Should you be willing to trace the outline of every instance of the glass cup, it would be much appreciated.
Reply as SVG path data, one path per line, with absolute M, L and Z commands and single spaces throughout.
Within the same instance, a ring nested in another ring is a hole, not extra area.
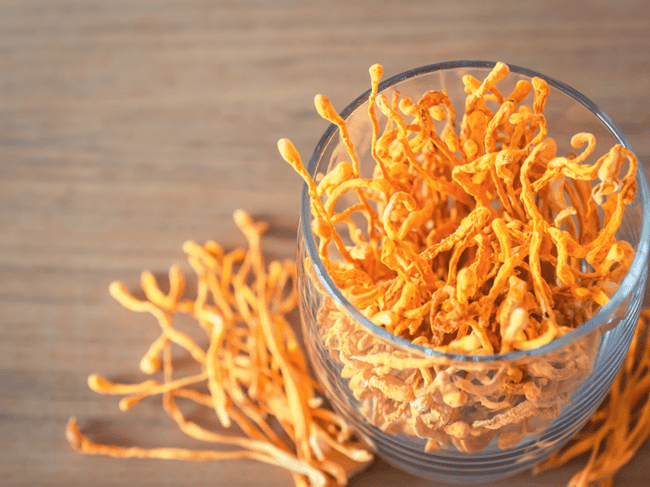
M 570 332 L 538 348 L 499 355 L 464 355 L 443 353 L 411 343 L 372 323 L 344 297 L 329 275 L 318 254 L 317 242 L 311 230 L 311 202 L 306 186 L 303 192 L 298 241 L 298 275 L 299 303 L 306 346 L 316 375 L 333 407 L 377 454 L 393 465 L 418 476 L 438 481 L 461 483 L 494 481 L 530 468 L 567 442 L 586 422 L 606 396 L 628 349 L 637 324 L 647 276 L 650 221 L 642 216 L 649 211 L 650 194 L 643 170 L 638 166 L 636 199 L 626 208 L 616 238 L 630 242 L 636 253 L 630 269 L 612 298 L 592 318 Z M 551 137 L 558 143 L 558 155 L 571 150 L 569 140 L 576 132 L 592 132 L 602 151 L 617 143 L 632 149 L 618 127 L 595 104 L 569 86 L 527 69 L 511 66 L 509 76 L 497 85 L 506 94 L 519 80 L 537 77 L 547 80 L 551 92 L 544 110 Z M 378 90 L 389 98 L 394 90 L 415 100 L 428 90 L 446 91 L 454 107 L 463 107 L 466 96 L 461 78 L 468 74 L 482 81 L 496 63 L 479 61 L 455 61 L 427 66 L 408 71 L 381 83 Z M 361 175 L 371 176 L 376 164 L 370 152 L 372 126 L 367 116 L 369 92 L 365 92 L 342 111 L 359 159 Z M 313 153 L 308 168 L 310 175 L 325 174 L 349 156 L 334 124 L 327 129 Z M 415 377 L 432 387 L 409 388 Z M 511 387 L 525 380 L 526 386 Z

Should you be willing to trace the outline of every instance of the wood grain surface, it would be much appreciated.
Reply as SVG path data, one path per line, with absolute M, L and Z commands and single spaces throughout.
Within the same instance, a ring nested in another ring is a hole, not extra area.
M 571 85 L 596 102 L 625 132 L 647 171 L 650 161 L 650 9 L 646 1 L 406 1 L 402 2 L 340 1 L 167 1 L 2 0 L 0 10 L 0 485 L 6 486 L 205 486 L 292 485 L 291 477 L 282 470 L 250 461 L 205 464 L 77 456 L 67 445 L 63 431 L 69 416 L 77 416 L 83 431 L 102 442 L 148 446 L 200 446 L 180 433 L 156 400 L 147 400 L 126 414 L 119 411 L 116 398 L 94 394 L 86 386 L 87 375 L 96 371 L 111 379 L 141 380 L 136 363 L 158 333 L 151 319 L 122 310 L 107 294 L 108 283 L 118 278 L 136 289 L 143 268 L 162 276 L 171 264 L 182 261 L 181 243 L 216 239 L 228 248 L 244 242 L 231 220 L 234 209 L 242 208 L 272 224 L 264 246 L 270 257 L 294 257 L 301 180 L 276 152 L 277 139 L 288 136 L 307 159 L 326 126 L 313 109 L 313 95 L 324 92 L 339 110 L 368 88 L 368 66 L 382 62 L 387 77 L 417 66 L 458 59 L 499 60 L 533 69 Z M 394 469 L 379 460 L 349 483 L 353 487 L 433 485 Z M 616 478 L 616 486 L 648 486 L 650 447 L 648 441 Z M 581 465 L 579 461 L 531 479 L 527 473 L 498 483 L 503 486 L 562 486 Z

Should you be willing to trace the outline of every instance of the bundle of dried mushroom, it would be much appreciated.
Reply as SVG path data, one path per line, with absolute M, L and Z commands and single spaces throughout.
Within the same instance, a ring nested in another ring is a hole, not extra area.
M 467 74 L 462 78 L 467 96 L 458 135 L 455 110 L 446 91 L 428 91 L 415 101 L 394 91 L 391 100 L 377 92 L 383 68 L 372 65 L 368 113 L 373 129 L 370 151 L 373 160 L 360 162 L 345 122 L 322 94 L 315 99 L 318 114 L 337 125 L 348 157 L 312 180 L 291 142 L 283 138 L 278 144 L 281 155 L 306 181 L 311 199 L 312 227 L 324 267 L 344 296 L 373 323 L 411 343 L 450 354 L 495 355 L 541 347 L 581 325 L 611 298 L 629 269 L 636 252 L 628 242 L 615 238 L 626 206 L 635 200 L 637 161 L 632 151 L 617 144 L 592 163 L 588 163 L 597 145 L 593 133 L 578 133 L 571 138 L 571 147 L 582 152 L 557 155 L 557 143 L 549 136 L 544 110 L 551 89 L 543 79 L 519 80 L 510 94 L 503 95 L 495 85 L 510 73 L 506 65 L 499 62 L 482 82 Z M 546 427 L 590 373 L 599 347 L 594 333 L 559 349 L 532 359 L 480 361 L 457 361 L 410 353 L 369 333 L 324 293 L 317 320 L 321 337 L 369 422 L 380 429 L 425 438 L 428 451 L 452 446 L 469 453 L 483 449 L 498 434 L 498 445 L 505 449 Z M 379 108 L 388 122 L 381 133 L 375 108 Z M 372 177 L 362 177 L 362 164 L 373 165 Z M 318 288 L 318 277 L 312 276 L 312 284 Z
M 355 440 L 349 428 L 341 418 L 323 406 L 318 385 L 311 380 L 301 348 L 285 316 L 296 304 L 295 265 L 292 261 L 264 263 L 260 248 L 260 236 L 266 227 L 265 223 L 254 223 L 245 212 L 237 211 L 235 221 L 248 239 L 249 249 L 239 248 L 226 254 L 216 242 L 208 242 L 202 246 L 192 242 L 185 242 L 184 249 L 199 282 L 195 299 L 184 298 L 184 276 L 179 266 L 172 267 L 169 273 L 170 291 L 164 294 L 149 271 L 142 274 L 142 288 L 147 299 L 142 301 L 135 298 L 122 283 L 114 282 L 110 288 L 111 295 L 129 310 L 153 314 L 161 327 L 161 335 L 152 344 L 140 363 L 141 371 L 147 374 L 162 372 L 162 381 L 148 380 L 138 384 L 115 384 L 97 375 L 89 376 L 89 385 L 96 393 L 126 395 L 120 402 L 120 408 L 125 411 L 149 396 L 162 395 L 164 408 L 185 434 L 210 444 L 235 446 L 235 451 L 125 447 L 94 443 L 82 434 L 74 418 L 68 423 L 67 436 L 72 446 L 80 452 L 126 458 L 156 458 L 201 461 L 210 461 L 248 458 L 282 467 L 291 472 L 297 486 L 345 485 L 349 476 L 367 465 L 374 458 L 367 448 Z M 178 399 L 204 406 L 214 413 L 215 423 L 227 428 L 235 423 L 244 434 L 225 434 L 203 427 L 186 417 L 178 403 Z M 207 349 L 198 345 L 189 335 L 173 325 L 174 314 L 191 314 L 210 341 Z M 197 374 L 178 378 L 174 366 L 172 347 L 185 351 L 199 364 L 201 371 Z M 200 389 L 207 384 L 207 393 Z

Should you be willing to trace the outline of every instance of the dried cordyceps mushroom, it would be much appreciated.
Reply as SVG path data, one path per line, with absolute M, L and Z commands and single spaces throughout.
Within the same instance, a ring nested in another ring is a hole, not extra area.
M 373 323 L 415 344 L 451 354 L 488 355 L 539 348 L 586 322 L 614 294 L 633 261 L 634 251 L 630 244 L 615 238 L 625 207 L 635 199 L 637 160 L 632 151 L 617 144 L 591 164 L 587 162 L 595 149 L 595 136 L 580 132 L 571 138 L 571 147 L 582 152 L 558 155 L 543 112 L 550 90 L 544 79 L 520 80 L 512 92 L 504 96 L 495 85 L 509 74 L 508 66 L 498 62 L 484 81 L 463 76 L 466 100 L 458 134 L 455 110 L 446 92 L 429 91 L 415 101 L 394 91 L 391 99 L 377 92 L 383 68 L 372 65 L 368 113 L 373 129 L 370 152 L 376 163 L 372 176 L 363 175 L 345 121 L 337 114 L 325 96 L 317 95 L 315 102 L 319 115 L 337 125 L 349 158 L 312 180 L 291 142 L 283 138 L 278 144 L 281 155 L 306 181 L 311 199 L 312 227 L 324 267 L 345 297 Z M 535 361 L 449 364 L 438 358 L 413 357 L 370 335 L 324 294 L 317 327 L 331 357 L 342 365 L 341 372 L 369 422 L 383 430 L 425 438 L 427 450 L 451 447 L 468 452 L 482 450 L 495 436 L 501 449 L 512 447 L 529 434 L 540 432 L 556 417 L 580 384 L 590 375 L 598 348 L 594 334 Z M 386 117 L 387 123 L 381 134 L 376 109 Z M 523 103 L 532 92 L 532 104 Z M 438 134 L 436 124 L 445 122 Z
M 266 268 L 260 250 L 260 236 L 267 226 L 252 221 L 245 212 L 237 211 L 234 220 L 248 239 L 249 249 L 240 248 L 226 254 L 219 245 L 211 241 L 202 246 L 190 241 L 184 244 L 188 262 L 197 274 L 198 284 L 197 295 L 194 300 L 183 298 L 185 280 L 181 268 L 176 265 L 169 270 L 170 291 L 162 293 L 152 273 L 143 272 L 141 285 L 147 299 L 142 301 L 131 295 L 124 284 L 115 281 L 110 287 L 111 295 L 129 310 L 153 314 L 161 326 L 161 335 L 151 346 L 141 361 L 141 370 L 148 375 L 162 371 L 162 380 L 149 380 L 136 384 L 115 384 L 95 374 L 89 377 L 89 385 L 95 392 L 127 396 L 120 401 L 120 408 L 125 411 L 147 397 L 161 394 L 166 411 L 189 436 L 208 443 L 234 446 L 240 448 L 234 451 L 125 447 L 94 443 L 82 434 L 74 417 L 69 421 L 66 433 L 69 441 L 75 450 L 88 454 L 98 454 L 124 458 L 155 458 L 206 461 L 248 458 L 283 467 L 291 472 L 297 486 L 342 486 L 353 473 L 365 467 L 373 458 L 372 454 L 355 439 L 344 421 L 322 405 L 319 388 L 309 376 L 304 356 L 292 329 L 284 317 L 296 304 L 295 263 L 272 261 Z M 223 428 L 235 423 L 248 436 L 226 435 L 209 430 L 186 418 L 175 398 L 190 400 L 213 411 Z M 173 316 L 178 313 L 191 315 L 204 330 L 209 341 L 208 349 L 201 348 L 189 335 L 173 327 Z M 201 373 L 180 378 L 174 377 L 172 346 L 183 348 L 200 366 Z M 192 387 L 207 383 L 209 394 Z

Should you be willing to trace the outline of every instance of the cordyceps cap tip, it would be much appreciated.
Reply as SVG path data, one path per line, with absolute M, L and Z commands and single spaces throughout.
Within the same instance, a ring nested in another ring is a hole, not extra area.
M 322 94 L 317 94 L 314 98 L 314 103 L 318 113 L 323 119 L 331 120 L 332 116 L 331 115 L 332 107 L 328 97 Z
M 127 285 L 120 281 L 114 281 L 110 283 L 109 287 L 109 291 L 110 295 L 114 297 L 121 294 L 128 292 L 128 290 Z
M 87 383 L 90 389 L 96 392 L 102 389 L 102 386 L 105 381 L 103 381 L 101 377 L 97 374 L 90 374 L 87 380 Z
M 241 227 L 244 226 L 249 226 L 252 222 L 251 218 L 247 212 L 241 209 L 237 209 L 234 213 L 233 216 L 234 220 L 237 225 Z
M 320 116 L 325 119 L 340 126 L 345 123 L 343 120 L 333 107 L 327 96 L 321 94 L 317 94 L 314 99 L 315 106 L 319 115 Z
M 377 63 L 378 64 L 373 64 L 369 69 L 370 76 L 372 81 L 377 81 L 382 77 L 383 73 L 383 69 L 382 65 Z
M 66 437 L 69 443 L 73 449 L 77 451 L 81 450 L 81 434 L 75 417 L 71 417 L 68 422 L 66 426 Z
M 294 166 L 300 164 L 301 161 L 300 156 L 297 150 L 293 144 L 289 139 L 283 138 L 277 142 L 278 149 L 281 155 L 285 161 Z

